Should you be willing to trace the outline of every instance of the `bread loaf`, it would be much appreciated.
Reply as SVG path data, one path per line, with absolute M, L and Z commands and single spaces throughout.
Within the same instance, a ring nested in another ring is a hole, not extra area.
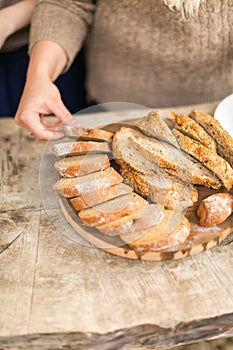
M 216 151 L 216 143 L 212 137 L 205 131 L 206 130 L 191 118 L 183 114 L 178 114 L 180 113 L 173 112 L 172 115 L 174 122 L 175 129 L 176 129 L 186 134 L 190 137 L 198 141 L 208 148 L 214 151 Z
M 87 154 L 85 155 L 73 156 L 64 158 L 59 161 L 55 163 L 55 167 L 58 172 L 59 172 L 61 176 L 66 177 L 75 177 L 80 176 L 97 171 L 106 169 L 110 166 L 110 162 L 107 154 Z
M 148 204 L 149 203 L 140 196 L 135 193 L 124 195 L 108 201 L 97 205 L 91 208 L 85 209 L 80 211 L 78 215 L 83 222 L 90 226 L 97 226 L 105 224 L 116 220 L 124 216 L 128 215 L 133 214 L 135 218 L 140 216 L 140 215 Z
M 89 153 L 89 152 L 94 153 L 110 153 L 111 151 L 109 144 L 105 142 L 84 141 L 78 141 L 74 142 L 64 142 L 52 145 L 51 149 L 54 153 L 56 156 L 60 156 L 79 155 Z
M 173 128 L 173 132 L 181 148 L 185 151 L 190 154 L 197 159 L 202 163 L 209 169 L 218 176 L 227 190 L 230 190 L 233 184 L 233 170 L 230 165 L 226 160 L 219 156 L 213 151 L 204 146 L 199 142 L 195 140 L 191 139 L 187 136 L 184 135 L 177 130 Z
M 233 168 L 233 139 L 229 134 L 214 117 L 208 114 L 194 110 L 192 110 L 190 114 L 191 118 L 192 118 L 202 126 L 212 137 L 217 143 L 217 150 L 218 154 L 226 160 Z
M 211 226 L 218 225 L 225 221 L 232 213 L 233 211 L 233 195 L 228 193 L 216 193 L 202 200 L 197 210 L 197 217 L 199 218 L 199 222 L 200 226 L 208 227 Z
M 133 192 L 133 188 L 123 183 L 120 183 L 120 184 L 109 187 L 100 188 L 95 191 L 95 192 L 90 193 L 86 193 L 77 197 L 71 199 L 70 201 L 75 210 L 79 211 L 80 210 L 88 208 L 101 203 L 120 196 L 126 194 Z
M 72 178 L 62 178 L 54 184 L 53 189 L 65 197 L 68 198 L 74 197 L 88 193 L 91 193 L 103 188 L 112 186 L 122 182 L 123 179 L 121 175 L 111 167 L 110 167 L 105 170 L 96 172 L 86 175 L 78 177 Z
M 136 251 L 141 252 L 156 251 L 160 251 L 164 249 L 169 249 L 185 241 L 190 233 L 190 223 L 187 218 L 180 213 L 168 210 L 165 210 L 163 220 L 159 222 L 155 225 L 145 230 L 142 230 L 141 233 L 140 238 L 134 240 L 134 235 L 121 235 L 122 240 L 126 242 L 130 247 Z M 176 222 L 172 223 L 174 219 Z

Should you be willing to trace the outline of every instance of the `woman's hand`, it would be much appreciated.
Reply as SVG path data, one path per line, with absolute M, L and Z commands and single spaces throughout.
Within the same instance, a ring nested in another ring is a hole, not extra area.
M 57 43 L 49 41 L 39 41 L 32 49 L 25 87 L 15 118 L 15 122 L 19 125 L 32 132 L 38 139 L 45 140 L 59 138 L 64 135 L 61 129 L 56 130 L 64 121 L 72 117 L 71 113 L 67 110 L 62 101 L 58 88 L 53 83 L 53 82 L 63 70 L 66 64 L 67 58 L 63 49 Z M 58 121 L 54 123 L 47 123 L 43 116 L 51 114 L 55 115 L 58 119 Z
M 61 128 L 59 131 L 59 126 L 66 120 L 72 116 L 63 103 L 58 89 L 52 82 L 45 78 L 39 77 L 29 81 L 26 83 L 24 91 L 15 117 L 15 121 L 17 124 L 30 131 L 40 140 L 56 139 L 65 136 Z M 44 115 L 49 115 L 52 114 L 58 118 L 58 121 L 54 123 L 50 123 L 45 120 Z

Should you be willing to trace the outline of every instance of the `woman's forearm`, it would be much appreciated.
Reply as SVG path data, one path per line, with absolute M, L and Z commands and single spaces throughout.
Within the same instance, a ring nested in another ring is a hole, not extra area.
M 54 42 L 50 41 L 38 41 L 33 47 L 30 54 L 30 61 L 27 74 L 27 80 L 31 81 L 29 80 L 36 78 L 41 78 L 50 80 L 51 82 L 55 81 L 57 77 L 61 74 L 65 67 L 67 62 L 67 57 L 65 52 L 61 46 Z

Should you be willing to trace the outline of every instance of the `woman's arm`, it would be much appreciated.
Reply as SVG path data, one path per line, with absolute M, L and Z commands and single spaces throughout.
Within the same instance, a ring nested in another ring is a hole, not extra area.
M 36 0 L 25 0 L 23 1 L 18 3 L 7 7 L 2 9 L 0 12 L 0 48 L 2 47 L 6 39 L 12 34 L 28 25 L 30 23 L 31 17 L 34 7 L 36 3 Z
M 58 132 L 54 135 L 54 130 L 66 119 L 72 116 L 62 102 L 60 94 L 53 82 L 64 69 L 68 69 L 74 58 L 82 46 L 92 22 L 95 10 L 94 0 L 42 0 L 38 1 L 32 16 L 31 27 L 29 51 L 31 55 L 25 87 L 15 118 L 16 123 L 30 131 L 38 138 L 47 140 L 52 138 L 61 136 L 62 134 Z M 57 116 L 58 122 L 54 124 L 48 124 L 42 116 L 48 114 L 53 114 Z
M 15 118 L 15 122 L 33 133 L 38 139 L 45 139 L 58 138 L 64 135 L 60 132 L 54 134 L 55 129 L 68 118 L 72 116 L 63 103 L 58 88 L 53 83 L 66 66 L 67 61 L 67 57 L 65 52 L 60 45 L 51 41 L 39 41 L 32 49 L 25 87 Z M 57 116 L 59 120 L 56 124 L 47 123 L 43 118 L 43 115 L 47 115 L 49 114 L 53 114 Z

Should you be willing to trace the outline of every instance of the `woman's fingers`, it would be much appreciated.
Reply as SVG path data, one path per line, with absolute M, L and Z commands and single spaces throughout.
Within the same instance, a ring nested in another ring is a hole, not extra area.
M 61 99 L 60 93 L 56 86 L 52 82 L 43 80 L 39 80 L 26 84 L 26 86 L 15 117 L 15 122 L 29 131 L 31 131 L 37 138 L 42 140 L 57 139 L 63 137 L 64 133 L 62 130 L 62 123 L 72 118 L 72 114 L 68 110 L 63 103 Z M 55 122 L 49 122 L 42 116 L 54 114 L 59 120 Z
M 52 100 L 50 104 L 50 108 L 52 109 L 55 116 L 62 122 L 63 122 L 71 118 L 72 118 L 72 114 L 69 111 L 65 106 L 62 101 L 60 97 L 60 99 L 57 98 L 56 100 Z
M 57 127 L 55 129 L 54 127 L 50 128 L 48 125 L 44 125 L 39 114 L 34 112 L 35 113 L 30 114 L 30 119 L 27 117 L 22 118 L 18 121 L 16 118 L 16 123 L 23 127 L 29 131 L 37 138 L 41 140 L 45 140 L 58 139 L 62 137 L 64 137 L 64 132 L 57 130 L 56 131 Z

